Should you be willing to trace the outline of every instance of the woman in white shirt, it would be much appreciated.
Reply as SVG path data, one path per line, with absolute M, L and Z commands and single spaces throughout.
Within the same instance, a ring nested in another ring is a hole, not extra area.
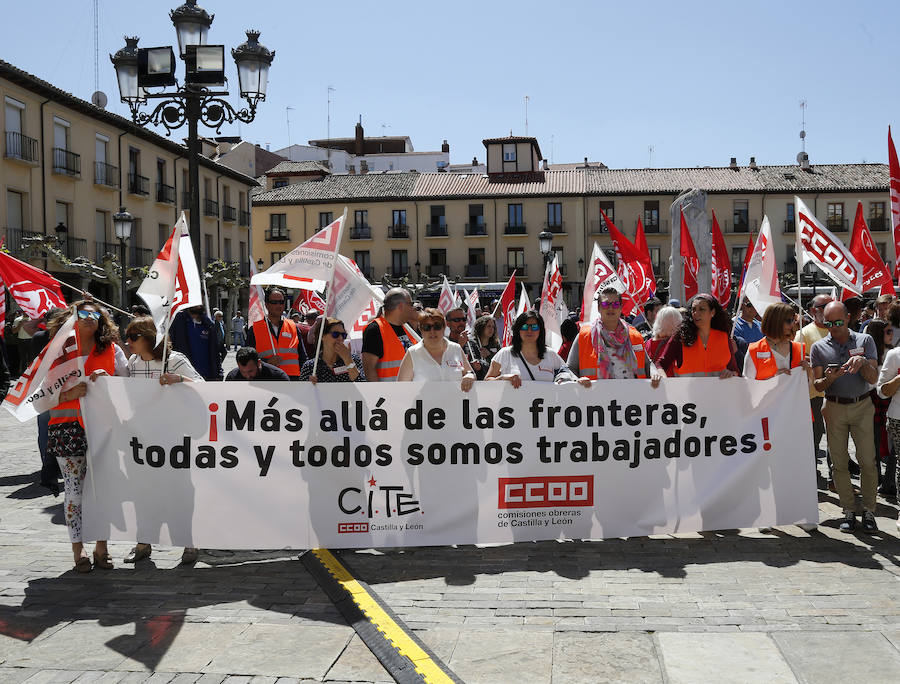
M 876 386 L 878 396 L 885 399 L 891 398 L 891 402 L 887 409 L 887 431 L 896 449 L 900 442 L 900 394 L 898 390 L 900 386 L 900 347 L 894 347 L 885 354 L 880 370 Z M 898 492 L 897 486 L 900 482 L 900 470 L 895 461 L 894 472 L 884 472 L 883 490 Z M 898 527 L 900 527 L 900 518 L 898 518 Z M 871 327 L 874 323 L 867 327 L 867 331 Z
M 422 334 L 422 341 L 408 349 L 400 365 L 397 381 L 418 381 L 422 380 L 445 381 L 460 381 L 462 391 L 466 392 L 470 390 L 475 379 L 475 375 L 460 346 L 444 337 L 446 323 L 443 313 L 433 308 L 426 308 L 419 317 L 419 329 Z
M 501 348 L 493 358 L 485 380 L 506 380 L 515 388 L 520 387 L 523 380 L 554 382 L 558 384 L 578 381 L 578 379 L 566 365 L 565 361 L 554 351 L 546 348 L 545 331 L 542 319 L 533 309 L 519 314 L 513 325 L 512 345 Z

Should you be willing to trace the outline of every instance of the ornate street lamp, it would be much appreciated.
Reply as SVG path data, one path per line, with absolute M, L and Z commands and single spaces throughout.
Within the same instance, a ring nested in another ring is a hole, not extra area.
M 127 277 L 127 248 L 126 244 L 131 237 L 134 218 L 124 207 L 120 207 L 120 211 L 113 215 L 113 222 L 115 234 L 120 243 L 121 287 L 121 306 L 124 310 L 127 305 L 127 289 L 126 285 Z
M 258 102 L 265 100 L 269 69 L 276 54 L 258 42 L 259 31 L 247 31 L 247 41 L 231 51 L 238 73 L 240 95 L 247 101 L 248 107 L 237 110 L 222 98 L 227 96 L 223 45 L 207 45 L 208 31 L 214 16 L 196 4 L 196 0 L 188 0 L 169 14 L 176 30 L 180 57 L 185 63 L 184 82 L 179 86 L 175 76 L 176 64 L 172 47 L 138 48 L 138 37 L 126 37 L 126 46 L 110 57 L 116 70 L 121 101 L 129 105 L 133 121 L 140 125 L 165 126 L 166 135 L 188 123 L 189 198 L 190 232 L 196 259 L 201 263 L 200 246 L 199 143 L 198 126 L 201 122 L 218 133 L 223 125 L 236 122 L 251 123 L 254 119 Z M 149 114 L 139 111 L 149 98 L 163 99 Z M 175 86 L 175 90 L 147 90 Z
M 547 230 L 543 230 L 538 237 L 540 250 L 543 256 L 544 268 L 545 272 L 548 265 L 552 260 L 552 251 L 553 233 Z

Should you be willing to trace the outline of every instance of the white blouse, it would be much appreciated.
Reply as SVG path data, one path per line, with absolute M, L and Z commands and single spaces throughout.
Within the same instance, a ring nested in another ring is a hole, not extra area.
M 442 356 L 441 362 L 439 365 L 426 348 L 422 341 L 408 348 L 406 355 L 411 359 L 413 367 L 413 381 L 429 380 L 442 381 L 461 381 L 462 377 L 465 372 L 463 351 L 459 344 L 445 340 L 447 346 Z
M 577 381 L 576 377 L 566 365 L 564 360 L 554 351 L 546 349 L 544 356 L 537 365 L 533 365 L 526 361 L 523 357 L 514 355 L 512 346 L 501 348 L 491 361 L 499 364 L 501 375 L 514 374 L 520 376 L 523 381 L 530 381 L 532 377 L 536 381 L 552 382 Z
M 889 381 L 895 378 L 900 372 L 900 347 L 888 351 L 881 366 L 876 386 L 878 395 L 883 399 L 887 398 L 882 392 L 882 386 Z M 886 413 L 886 417 L 896 420 L 900 420 L 900 392 L 896 392 L 891 398 L 891 402 Z

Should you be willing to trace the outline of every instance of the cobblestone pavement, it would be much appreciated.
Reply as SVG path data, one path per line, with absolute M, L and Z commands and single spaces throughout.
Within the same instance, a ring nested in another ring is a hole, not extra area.
M 821 526 L 809 533 L 791 525 L 769 531 L 746 530 L 583 543 L 525 543 L 495 547 L 441 547 L 340 552 L 339 559 L 380 596 L 463 682 L 672 682 L 896 682 L 900 673 L 900 561 L 896 504 L 879 499 L 877 535 L 846 535 L 837 531 L 837 495 L 820 490 Z M 179 568 L 180 549 L 159 548 L 136 568 L 120 563 L 130 544 L 110 544 L 116 570 L 75 575 L 60 503 L 35 484 L 39 463 L 33 422 L 21 426 L 0 410 L 0 683 L 132 682 L 176 683 L 383 682 L 392 680 L 295 557 L 277 552 L 204 552 L 195 568 Z

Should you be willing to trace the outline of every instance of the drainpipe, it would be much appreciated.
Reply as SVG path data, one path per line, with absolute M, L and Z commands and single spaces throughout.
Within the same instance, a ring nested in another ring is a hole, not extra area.
M 43 234 L 47 235 L 46 210 L 46 161 L 45 146 L 44 107 L 50 100 L 49 98 L 40 104 L 40 127 L 41 149 L 41 189 L 42 211 L 42 216 Z
M 499 273 L 499 266 L 498 262 L 499 258 L 498 249 L 498 237 L 499 227 L 497 223 L 497 202 L 496 199 L 493 200 L 494 216 L 493 224 L 495 228 L 494 237 L 494 244 L 495 256 L 494 260 L 495 268 L 495 282 L 500 282 Z
M 119 188 L 119 207 L 124 206 L 123 193 L 123 173 L 122 150 L 122 137 L 127 134 L 127 131 L 123 131 L 118 137 L 118 154 Z

